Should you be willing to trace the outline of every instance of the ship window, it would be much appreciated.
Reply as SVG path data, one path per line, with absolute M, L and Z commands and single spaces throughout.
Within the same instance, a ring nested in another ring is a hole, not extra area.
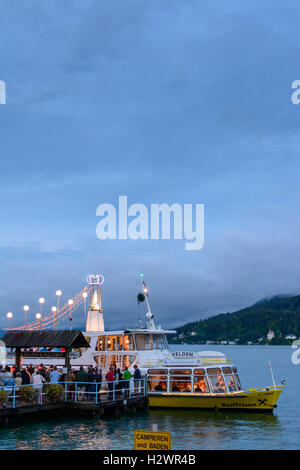
M 94 357 L 95 360 L 97 364 L 102 370 L 105 369 L 106 365 L 106 355 L 102 354 L 104 355 L 98 355 Z
M 107 358 L 107 367 L 111 366 L 115 366 L 117 370 L 119 367 L 121 370 L 122 366 L 122 356 L 116 355 L 108 355 Z
M 195 369 L 194 371 L 194 375 L 205 375 L 205 369 Z
M 123 358 L 123 362 L 122 369 L 124 369 L 126 367 L 130 367 L 133 362 L 135 361 L 136 357 L 135 355 L 124 355 Z
M 130 335 L 124 335 L 124 350 L 127 351 L 131 351 L 135 349 L 134 346 L 134 344 L 133 335 L 129 334 Z
M 231 392 L 237 391 L 237 387 L 235 382 L 234 377 L 233 375 L 225 375 L 225 380 L 227 387 L 228 391 Z
M 106 351 L 106 336 L 99 336 L 97 342 L 97 349 L 95 350 L 100 351 Z
M 201 375 L 199 376 L 194 376 L 194 392 L 199 393 L 209 393 L 209 387 L 207 382 L 207 378 Z
M 110 351 L 118 351 L 122 350 L 123 338 L 123 336 L 121 335 L 109 335 L 107 338 L 107 350 Z
M 166 369 L 148 369 L 148 375 L 166 375 L 168 374 L 168 370 Z
M 241 384 L 239 378 L 240 377 L 236 374 L 234 374 L 234 376 L 238 390 L 241 390 L 242 389 Z
M 221 374 L 221 369 L 219 368 L 207 368 L 207 372 L 210 376 L 211 375 Z
M 232 372 L 231 367 L 222 367 L 222 370 L 224 374 L 231 374 Z
M 191 392 L 191 376 L 185 375 L 172 375 L 170 381 L 170 391 L 175 392 Z
M 167 349 L 167 345 L 165 337 L 165 335 L 157 334 L 153 334 L 152 336 L 154 347 L 155 349 L 160 350 Z
M 167 376 L 165 375 L 158 375 L 152 376 L 154 375 L 149 375 L 148 378 L 148 390 L 152 392 L 162 392 L 167 391 Z
M 225 393 L 226 391 L 225 383 L 223 377 L 220 375 L 216 376 L 211 376 L 209 377 L 210 383 L 212 390 L 213 393 Z
M 191 369 L 171 369 L 170 372 L 171 375 L 187 375 L 191 374 Z
M 237 371 L 236 367 L 232 367 L 232 372 L 237 373 Z
M 153 345 L 151 335 L 149 334 L 136 334 L 135 337 L 136 344 L 137 350 L 151 350 L 153 349 Z

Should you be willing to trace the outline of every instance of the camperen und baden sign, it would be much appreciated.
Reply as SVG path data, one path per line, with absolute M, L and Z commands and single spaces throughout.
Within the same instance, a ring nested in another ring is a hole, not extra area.
M 134 430 L 134 450 L 171 450 L 171 433 L 167 432 L 146 431 L 142 430 Z

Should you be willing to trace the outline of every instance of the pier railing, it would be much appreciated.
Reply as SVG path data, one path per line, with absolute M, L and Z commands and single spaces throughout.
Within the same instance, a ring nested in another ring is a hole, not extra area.
M 147 396 L 147 387 L 146 376 L 140 379 L 122 380 L 116 383 L 116 381 L 88 382 L 64 382 L 21 385 L 0 387 L 0 408 L 14 408 L 23 406 L 38 405 L 42 405 L 60 402 L 82 402 L 98 404 L 118 401 L 119 400 L 129 400 L 135 397 L 143 397 Z

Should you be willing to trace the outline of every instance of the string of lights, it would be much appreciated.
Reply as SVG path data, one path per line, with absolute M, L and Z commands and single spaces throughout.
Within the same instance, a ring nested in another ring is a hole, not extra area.
M 2 328 L 5 330 L 30 330 L 55 329 L 57 325 L 68 318 L 72 317 L 73 312 L 85 301 L 93 286 L 85 286 L 80 292 L 76 294 L 74 298 L 70 299 L 60 308 L 53 311 L 53 309 L 47 314 L 43 316 L 37 320 L 17 327 L 9 328 Z

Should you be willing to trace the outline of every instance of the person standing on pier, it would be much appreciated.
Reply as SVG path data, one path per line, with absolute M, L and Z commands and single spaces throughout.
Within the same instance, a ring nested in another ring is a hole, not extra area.
M 60 378 L 60 374 L 59 373 L 56 366 L 55 366 L 53 370 L 50 374 L 50 383 L 58 383 Z
M 81 366 L 79 371 L 77 371 L 76 376 L 76 382 L 79 382 L 77 388 L 78 386 L 78 400 L 83 400 L 86 388 L 86 386 L 85 382 L 87 382 L 87 375 L 82 366 Z
M 101 400 L 101 393 L 102 375 L 102 371 L 101 369 L 97 367 L 96 369 L 95 380 L 97 384 L 98 398 L 99 403 Z
M 141 379 L 141 374 L 140 370 L 137 365 L 134 365 L 134 377 L 133 375 L 134 381 L 134 393 L 136 396 L 139 392 L 140 385 Z
M 106 375 L 105 378 L 108 384 L 109 394 L 109 400 L 113 400 L 113 394 L 112 392 L 114 384 L 115 376 L 113 371 L 113 367 L 111 365 L 109 369 L 109 370 Z
M 123 373 L 123 386 L 125 394 L 125 397 L 128 398 L 129 396 L 129 391 L 131 375 L 131 372 L 129 371 L 127 366 L 125 366 L 125 369 Z

